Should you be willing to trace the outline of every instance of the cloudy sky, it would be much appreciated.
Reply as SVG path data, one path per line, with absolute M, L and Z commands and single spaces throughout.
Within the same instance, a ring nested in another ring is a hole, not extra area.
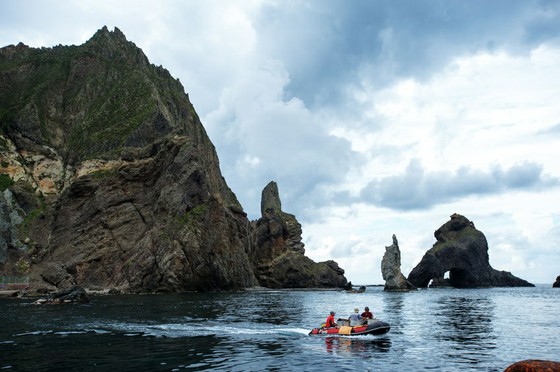
M 560 1 L 475 0 L 463 1 L 426 0 L 390 1 L 361 0 L 119 1 L 69 1 L 21 0 L 0 2 L 0 47 L 21 42 L 34 47 L 85 43 L 100 27 L 118 28 L 145 53 L 153 64 L 162 65 L 181 81 L 219 153 L 223 175 L 252 219 L 260 218 L 260 192 L 271 179 L 278 183 L 284 211 L 295 214 L 302 225 L 307 255 L 316 261 L 335 259 L 354 284 L 384 283 L 379 264 L 395 233 L 401 250 L 403 274 L 407 275 L 436 240 L 432 234 L 456 212 L 467 217 L 487 236 L 491 266 L 535 283 L 551 284 L 560 273 Z

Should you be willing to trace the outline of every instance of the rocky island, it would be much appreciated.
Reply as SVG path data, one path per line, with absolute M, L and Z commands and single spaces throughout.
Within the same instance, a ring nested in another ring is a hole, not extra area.
M 282 211 L 276 183 L 271 184 L 263 190 L 262 217 L 257 221 L 250 222 L 241 205 L 221 174 L 217 154 L 181 83 L 162 67 L 150 64 L 144 53 L 117 28 L 111 31 L 104 27 L 83 45 L 34 48 L 21 44 L 0 48 L 0 275 L 28 276 L 31 289 L 55 290 L 80 286 L 87 289 L 117 289 L 123 292 L 167 292 L 233 290 L 259 286 L 279 288 L 324 287 L 342 288 L 348 284 L 343 271 L 334 261 L 316 263 L 306 257 L 301 237 L 301 226 L 294 217 Z
M 488 244 L 485 235 L 474 227 L 474 223 L 463 216 L 458 214 L 453 214 L 447 222 L 435 231 L 434 235 L 437 241 L 425 254 L 418 265 L 409 274 L 408 279 L 413 285 L 420 288 L 429 286 L 450 286 L 460 288 L 485 287 L 533 287 L 534 285 L 522 279 L 516 277 L 509 272 L 495 270 L 490 266 L 488 252 Z M 449 278 L 445 278 L 445 273 L 449 273 Z

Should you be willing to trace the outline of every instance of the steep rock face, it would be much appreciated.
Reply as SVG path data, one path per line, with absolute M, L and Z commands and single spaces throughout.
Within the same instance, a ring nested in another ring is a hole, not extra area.
M 212 184 L 203 153 L 192 147 L 188 137 L 175 137 L 161 143 L 161 149 L 154 157 L 131 162 L 112 171 L 78 177 L 62 194 L 53 217 L 52 233 L 48 246 L 55 248 L 44 257 L 44 261 L 61 263 L 80 285 L 90 287 L 103 287 L 110 286 L 133 291 L 169 291 L 231 289 L 256 285 L 249 258 L 245 252 L 248 232 L 245 215 L 234 213 L 223 200 L 222 194 Z
M 409 273 L 408 280 L 417 287 L 427 287 L 433 278 L 435 285 L 449 285 L 460 288 L 493 286 L 498 287 L 533 286 L 534 285 L 507 272 L 493 269 L 489 264 L 488 245 L 484 234 L 476 229 L 473 223 L 463 216 L 454 213 L 450 220 L 433 233 L 437 241 L 431 249 L 427 251 L 419 264 Z M 449 272 L 449 279 L 444 279 L 445 272 Z
M 384 291 L 406 291 L 415 289 L 414 285 L 411 284 L 401 272 L 401 255 L 396 236 L 393 234 L 392 238 L 393 244 L 385 248 L 386 250 L 382 260 L 381 266 L 382 276 L 385 281 Z
M 117 29 L 110 31 L 105 26 L 83 45 L 35 49 L 22 44 L 0 48 L 0 192 L 0 273 L 6 275 L 29 275 L 33 285 L 63 288 L 79 285 L 86 288 L 117 288 L 125 292 L 179 291 L 247 288 L 261 284 L 255 275 L 255 233 L 241 206 L 221 175 L 217 154 L 180 83 L 164 69 L 150 64 L 144 54 Z M 277 259 L 273 250 L 265 255 L 267 259 Z
M 560 288 L 560 276 L 558 276 L 552 286 L 554 288 Z
M 255 229 L 255 248 L 253 254 L 253 262 L 255 262 L 255 273 L 259 282 L 266 287 L 277 288 L 343 287 L 348 284 L 343 271 L 336 262 L 331 261 L 316 263 L 304 255 L 305 251 L 301 236 L 302 232 L 301 226 L 294 216 L 282 211 L 277 184 L 271 181 L 262 191 L 261 208 L 262 217 L 253 224 Z

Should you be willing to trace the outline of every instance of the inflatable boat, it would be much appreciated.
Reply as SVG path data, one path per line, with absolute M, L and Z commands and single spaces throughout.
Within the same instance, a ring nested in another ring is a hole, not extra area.
M 347 319 L 338 319 L 339 327 L 334 327 L 326 328 L 323 326 L 319 328 L 314 328 L 308 335 L 347 335 L 351 336 L 366 335 L 381 335 L 387 333 L 390 329 L 390 325 L 387 323 L 377 319 L 369 319 L 366 324 L 354 326 L 349 326 Z

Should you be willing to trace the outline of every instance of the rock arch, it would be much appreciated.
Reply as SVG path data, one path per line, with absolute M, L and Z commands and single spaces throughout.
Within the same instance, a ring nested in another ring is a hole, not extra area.
M 434 232 L 436 242 L 431 249 L 427 251 L 421 261 L 409 274 L 408 279 L 412 284 L 420 288 L 428 286 L 431 280 L 433 286 L 451 286 L 461 288 L 492 286 L 534 286 L 534 285 L 507 272 L 493 269 L 489 262 L 487 241 L 483 233 L 476 229 L 473 222 L 458 214 L 453 214 L 450 220 Z M 445 279 L 445 272 L 449 272 L 449 278 Z

